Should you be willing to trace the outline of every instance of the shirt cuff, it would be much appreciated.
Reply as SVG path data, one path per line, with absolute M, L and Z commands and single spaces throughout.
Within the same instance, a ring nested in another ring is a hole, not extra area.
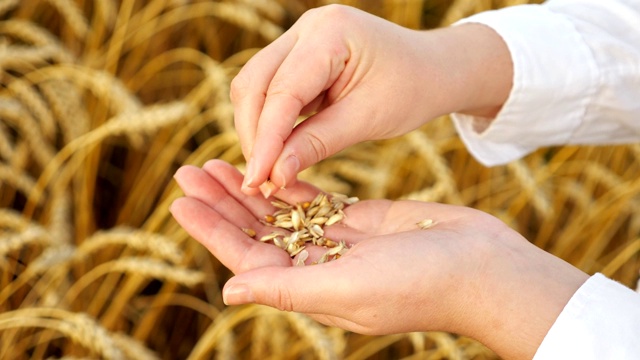
M 463 141 L 473 156 L 486 166 L 503 164 L 524 156 L 542 146 L 565 144 L 581 122 L 590 99 L 594 96 L 597 79 L 597 67 L 591 51 L 571 22 L 561 14 L 554 12 L 542 5 L 522 5 L 481 13 L 462 20 L 454 25 L 472 22 L 487 25 L 496 31 L 505 42 L 511 54 L 514 70 L 513 86 L 508 98 L 500 112 L 487 128 L 481 131 L 476 130 L 473 125 L 481 119 L 461 114 L 452 114 L 453 121 Z
M 607 278 L 603 275 L 598 273 L 589 278 L 578 290 L 569 301 L 543 340 L 535 355 L 533 360 L 560 359 L 617 359 L 621 360 L 630 359 L 637 359 L 640 352 L 640 342 L 638 338 L 640 331 L 640 295 L 627 287 Z

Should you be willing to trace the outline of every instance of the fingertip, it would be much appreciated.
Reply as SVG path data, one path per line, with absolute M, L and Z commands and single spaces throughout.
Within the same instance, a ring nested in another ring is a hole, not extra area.
M 171 203 L 168 208 L 169 213 L 173 215 L 175 218 L 174 212 L 176 211 L 176 207 L 179 205 L 176 205 L 176 201 L 181 198 L 178 198 L 171 202 Z
M 211 160 L 207 160 L 202 166 L 202 169 L 207 170 L 210 172 L 214 172 L 215 171 L 219 168 L 221 167 L 225 167 L 230 165 L 229 163 L 223 160 L 217 159 L 209 159 Z
M 296 155 L 288 155 L 284 160 L 276 162 L 271 177 L 279 188 L 283 189 L 291 185 L 295 182 L 296 177 L 301 168 L 300 161 Z
M 242 185 L 243 189 L 245 187 L 255 188 L 257 184 L 255 183 L 256 171 L 256 162 L 253 156 L 247 162 L 245 171 L 244 178 Z
M 186 175 L 194 170 L 198 170 L 198 168 L 192 165 L 183 165 L 176 171 L 173 177 L 178 183 L 180 186 L 180 183 L 185 177 L 189 175 Z
M 184 213 L 184 209 L 185 203 L 187 203 L 189 199 L 185 197 L 180 197 L 176 199 L 169 205 L 168 210 L 172 217 L 178 221 L 178 222 L 182 220 L 182 214 Z
M 238 305 L 251 303 L 255 303 L 255 298 L 249 286 L 245 284 L 227 284 L 224 288 L 222 293 L 224 305 Z
M 249 196 L 255 196 L 259 194 L 260 194 L 260 192 L 259 188 L 255 187 L 250 187 L 243 183 L 241 187 L 241 192 Z

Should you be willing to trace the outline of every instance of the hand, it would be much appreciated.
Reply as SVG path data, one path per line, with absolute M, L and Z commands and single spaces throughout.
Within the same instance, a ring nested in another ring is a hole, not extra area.
M 432 31 L 414 31 L 358 10 L 344 6 L 332 5 L 309 11 L 288 31 L 253 57 L 231 83 L 231 97 L 235 110 L 235 123 L 248 164 L 243 190 L 246 194 L 256 194 L 259 185 L 270 178 L 276 189 L 292 185 L 299 171 L 349 146 L 362 141 L 389 138 L 403 134 L 420 126 L 432 118 L 453 112 L 465 112 L 488 116 L 495 114 L 507 97 L 511 87 L 512 67 L 509 53 L 501 38 L 485 25 L 471 24 Z M 314 115 L 294 128 L 298 116 L 306 114 Z
M 327 263 L 296 268 L 286 252 L 270 244 L 260 242 L 247 236 L 240 228 L 254 228 L 258 237 L 273 231 L 259 221 L 274 210 L 269 200 L 259 196 L 249 196 L 241 192 L 242 175 L 230 165 L 214 159 L 200 168 L 185 166 L 175 176 L 187 196 L 175 201 L 170 209 L 177 221 L 236 275 L 226 283 L 223 294 L 226 304 L 259 303 L 285 310 L 306 313 L 322 323 L 366 334 L 376 334 L 434 330 L 449 331 L 477 338 L 505 358 L 531 358 L 548 329 L 572 295 L 586 279 L 587 275 L 534 246 L 500 221 L 487 214 L 469 208 L 422 202 L 377 200 L 359 202 L 346 208 L 343 223 L 325 227 L 325 236 L 346 241 L 352 248 L 340 259 Z M 319 190 L 306 183 L 300 182 L 278 194 L 285 202 L 294 203 L 314 198 Z M 415 224 L 427 218 L 433 219 L 437 225 L 425 230 Z M 322 253 L 310 250 L 311 262 Z

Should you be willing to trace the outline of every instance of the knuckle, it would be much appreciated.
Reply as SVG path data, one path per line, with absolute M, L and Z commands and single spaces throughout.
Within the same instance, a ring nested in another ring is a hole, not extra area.
M 321 21 L 329 20 L 329 23 L 341 23 L 337 20 L 341 20 L 351 15 L 352 11 L 351 7 L 340 4 L 329 4 L 324 6 L 313 9 L 310 11 L 310 15 L 314 15 L 316 17 Z
M 290 83 L 290 79 L 285 78 L 284 76 L 276 75 L 272 81 L 267 92 L 265 101 L 270 101 L 277 98 L 280 100 L 283 100 L 287 101 L 287 99 L 293 101 L 301 110 L 304 106 L 306 102 L 304 98 L 300 93 L 298 89 L 298 85 L 293 85 Z
M 343 29 L 349 26 L 350 22 L 355 21 L 355 17 L 356 13 L 352 7 L 339 4 L 330 4 L 308 10 L 301 16 L 299 20 L 294 26 L 298 27 L 303 33 L 308 31 L 315 34 L 328 31 L 332 32 L 341 33 L 339 29 Z
M 293 301 L 291 294 L 288 288 L 284 287 L 277 287 L 274 292 L 274 306 L 278 309 L 282 311 L 288 311 L 290 312 L 294 310 Z
M 322 138 L 312 133 L 308 133 L 308 141 L 310 148 L 315 156 L 316 160 L 319 161 L 325 159 L 329 154 L 329 147 Z
M 249 89 L 250 81 L 248 77 L 245 72 L 241 72 L 235 76 L 232 80 L 230 84 L 230 98 L 232 102 L 236 102 L 244 96 Z

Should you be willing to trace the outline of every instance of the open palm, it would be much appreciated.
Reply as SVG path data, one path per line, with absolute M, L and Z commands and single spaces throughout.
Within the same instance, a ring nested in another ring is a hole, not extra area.
M 274 245 L 258 241 L 246 234 L 241 228 L 255 229 L 257 238 L 274 231 L 260 220 L 276 210 L 269 199 L 244 194 L 240 189 L 244 177 L 232 165 L 213 159 L 200 168 L 189 166 L 182 167 L 175 176 L 186 196 L 175 201 L 171 210 L 177 221 L 197 240 L 236 275 L 226 283 L 223 294 L 227 304 L 260 303 L 284 310 L 306 313 L 323 323 L 366 334 L 376 334 L 431 330 L 444 330 L 482 338 L 476 331 L 483 328 L 488 317 L 504 320 L 515 327 L 520 326 L 527 311 L 539 306 L 540 322 L 539 336 L 543 335 L 585 276 L 575 268 L 535 247 L 520 235 L 492 216 L 470 208 L 425 202 L 377 200 L 362 201 L 345 208 L 345 219 L 340 223 L 325 227 L 325 236 L 346 242 L 350 249 L 339 260 L 301 267 L 295 266 L 288 253 Z M 303 181 L 277 193 L 279 199 L 292 204 L 313 199 L 321 191 Z M 308 263 L 318 259 L 325 249 L 310 248 Z M 422 230 L 416 223 L 426 219 L 432 219 L 436 225 Z M 503 331 L 510 331 L 509 326 L 503 325 Z M 555 276 L 564 272 L 568 277 Z
M 471 209 L 411 201 L 372 200 L 359 202 L 345 209 L 346 218 L 341 223 L 325 228 L 325 235 L 330 238 L 344 241 L 352 248 L 338 261 L 302 269 L 292 267 L 293 263 L 288 253 L 273 245 L 257 241 L 243 232 L 242 228 L 255 229 L 257 238 L 273 232 L 273 228 L 259 221 L 276 210 L 268 198 L 244 195 L 240 190 L 242 176 L 232 165 L 213 160 L 204 165 L 202 169 L 191 166 L 182 167 L 175 176 L 187 196 L 176 201 L 172 207 L 173 215 L 191 235 L 205 246 L 226 266 L 236 274 L 251 272 L 257 276 L 266 276 L 272 285 L 285 269 L 309 275 L 288 278 L 290 293 L 298 290 L 312 293 L 317 303 L 297 304 L 293 295 L 284 297 L 273 305 L 282 309 L 314 313 L 331 313 L 331 309 L 322 309 L 321 300 L 330 296 L 333 309 L 337 302 L 344 302 L 344 311 L 349 311 L 353 302 L 370 303 L 386 303 L 385 308 L 389 309 L 390 304 L 406 304 L 408 295 L 422 303 L 426 294 L 413 294 L 421 288 L 415 284 L 419 279 L 440 278 L 435 272 L 453 275 L 460 266 L 454 257 L 468 258 L 467 252 L 472 251 L 473 243 L 458 244 L 466 227 L 457 227 L 456 222 L 464 221 L 464 217 L 484 215 Z M 307 183 L 299 182 L 291 188 L 277 192 L 280 198 L 290 204 L 313 199 L 320 190 Z M 362 332 L 391 332 L 398 329 L 390 328 L 386 322 L 385 329 L 374 329 L 374 325 L 356 326 Z M 437 223 L 432 229 L 422 229 L 415 223 L 430 218 Z M 324 250 L 311 248 L 308 263 L 318 259 Z M 432 279 L 428 290 L 441 298 L 443 293 L 435 288 L 446 284 L 436 284 Z M 341 285 L 346 292 L 341 295 L 335 292 Z M 397 280 L 411 276 L 416 278 L 406 282 Z M 317 279 L 328 279 L 324 284 Z M 292 283 L 299 278 L 300 284 Z M 345 324 L 351 328 L 355 324 Z M 327 290 L 332 289 L 331 297 Z

